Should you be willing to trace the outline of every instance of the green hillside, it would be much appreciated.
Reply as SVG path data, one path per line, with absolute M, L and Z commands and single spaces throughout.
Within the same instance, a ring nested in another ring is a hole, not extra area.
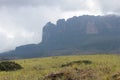
M 41 58 L 28 59 L 20 60 L 15 60 L 16 63 L 20 64 L 23 68 L 23 69 L 15 71 L 8 71 L 6 72 L 0 71 L 0 80 L 120 80 L 120 55 L 100 55 L 96 54 L 98 55 L 82 55 L 64 56 L 53 57 Z

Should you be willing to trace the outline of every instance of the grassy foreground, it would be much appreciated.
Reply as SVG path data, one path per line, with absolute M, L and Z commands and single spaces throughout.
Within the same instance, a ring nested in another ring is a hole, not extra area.
M 22 70 L 6 72 L 0 72 L 0 80 L 44 80 L 46 76 L 47 76 L 53 73 L 58 73 L 62 72 L 67 73 L 68 71 L 70 75 L 74 77 L 74 76 L 78 77 L 76 80 L 120 80 L 120 55 L 77 55 L 79 56 L 75 55 L 77 56 L 61 56 L 57 57 L 39 58 L 29 59 L 19 60 L 15 60 L 16 63 L 20 64 L 23 68 Z M 92 62 L 91 64 L 74 64 L 70 66 L 62 67 L 61 66 L 61 65 L 76 61 L 80 61 L 83 60 L 88 60 Z M 79 77 L 78 74 L 76 74 L 74 69 L 80 69 L 78 70 L 82 72 L 79 74 L 81 77 L 81 75 L 85 77 L 79 78 Z M 57 79 L 59 80 L 67 80 L 62 78 L 62 79 Z M 92 74 L 92 78 L 88 78 L 86 77 L 91 77 L 91 73 Z M 48 80 L 53 80 L 51 79 L 45 79 Z M 93 77 L 94 75 L 94 79 Z

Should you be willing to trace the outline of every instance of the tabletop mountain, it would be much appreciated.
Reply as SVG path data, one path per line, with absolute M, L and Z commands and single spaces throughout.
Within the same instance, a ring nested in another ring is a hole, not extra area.
M 94 16 L 84 15 L 77 17 L 75 16 L 66 20 L 64 19 L 60 19 L 54 24 L 50 22 L 49 22 L 44 26 L 43 30 L 43 34 L 41 43 L 37 44 L 32 44 L 16 47 L 16 49 L 14 51 L 6 52 L 6 54 L 1 54 L 1 56 L 10 56 L 22 58 L 39 57 L 44 56 L 63 55 L 72 54 L 76 54 L 80 53 L 80 54 L 99 53 L 120 53 L 120 17 L 118 16 L 113 15 L 103 16 Z

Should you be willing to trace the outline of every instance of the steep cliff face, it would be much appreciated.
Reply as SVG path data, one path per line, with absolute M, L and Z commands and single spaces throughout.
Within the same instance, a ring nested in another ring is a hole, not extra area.
M 78 17 L 74 17 L 66 20 L 66 21 L 63 19 L 58 20 L 57 23 L 57 24 L 50 23 L 50 22 L 46 24 L 44 28 L 43 29 L 43 38 L 42 43 L 48 47 L 54 49 L 68 49 L 75 48 L 83 50 L 83 49 L 87 49 L 98 50 L 98 49 L 102 51 L 103 50 L 112 50 L 110 46 L 114 46 L 113 45 L 118 47 L 117 43 L 119 43 L 120 37 L 119 38 L 120 30 L 120 17 L 116 16 L 82 16 Z M 116 43 L 116 40 L 116 39 L 119 40 Z
M 44 37 L 47 37 L 48 36 L 49 38 L 50 34 L 52 39 L 53 37 L 51 36 L 57 35 L 62 33 L 66 34 L 67 33 L 72 34 L 76 33 L 77 34 L 85 34 L 83 35 L 90 34 L 103 34 L 112 33 L 114 34 L 118 32 L 119 34 L 120 30 L 120 17 L 116 16 L 81 16 L 79 17 L 75 17 L 67 19 L 66 21 L 63 19 L 58 20 L 56 25 L 50 22 L 45 25 L 43 29 L 43 40 L 41 41 L 44 41 Z M 48 35 L 49 33 L 49 37 Z

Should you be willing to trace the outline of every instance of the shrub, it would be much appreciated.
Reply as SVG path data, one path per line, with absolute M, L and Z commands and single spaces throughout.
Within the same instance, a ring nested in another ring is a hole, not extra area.
M 13 71 L 17 70 L 22 69 L 21 65 L 18 64 L 14 62 L 4 61 L 5 62 L 1 62 L 0 65 L 0 71 Z
M 79 65 L 82 64 L 89 65 L 87 64 L 92 64 L 92 62 L 88 60 L 81 60 L 79 61 L 73 61 L 66 64 L 62 64 L 61 67 L 64 67 L 71 66 L 75 64 Z

